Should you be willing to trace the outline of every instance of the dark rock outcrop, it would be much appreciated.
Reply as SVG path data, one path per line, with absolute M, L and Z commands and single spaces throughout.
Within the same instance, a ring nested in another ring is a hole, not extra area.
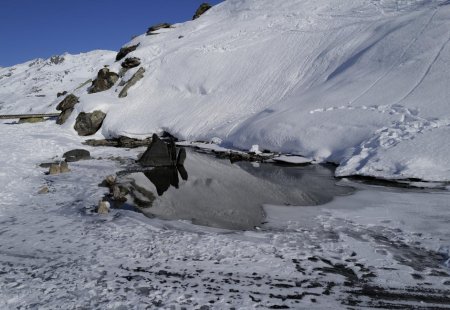
M 170 154 L 169 149 L 166 143 L 161 140 L 156 134 L 153 134 L 152 141 L 150 145 L 145 152 L 138 161 L 142 166 L 159 167 L 171 166 L 174 164 Z
M 76 117 L 76 122 L 74 128 L 80 136 L 86 136 L 95 134 L 101 127 L 103 121 L 106 116 L 106 114 L 101 111 L 95 111 L 91 113 L 82 112 Z
M 124 136 L 121 136 L 117 138 L 100 140 L 90 139 L 86 140 L 83 144 L 91 146 L 108 146 L 113 147 L 130 148 L 134 148 L 143 146 L 147 146 L 151 144 L 151 139 L 147 138 L 143 140 L 136 139 Z
M 130 69 L 139 66 L 141 63 L 140 59 L 136 57 L 129 57 L 131 58 L 127 58 L 122 62 L 121 66 L 126 69 Z
M 59 98 L 59 97 L 67 95 L 68 92 L 66 91 L 62 91 L 64 92 L 58 92 L 57 94 L 57 98 Z
M 61 125 L 65 123 L 66 121 L 70 116 L 74 109 L 74 106 L 79 102 L 79 98 L 72 94 L 70 94 L 64 98 L 58 105 L 56 108 L 57 110 L 62 111 L 60 115 L 58 117 L 56 121 L 57 124 Z
M 82 149 L 74 149 L 63 154 L 63 158 L 65 158 L 65 161 L 68 162 L 74 162 L 82 160 L 87 160 L 91 159 L 90 152 L 86 150 Z
M 144 77 L 145 69 L 141 67 L 131 78 L 125 85 L 119 94 L 119 98 L 122 98 L 127 96 L 129 88 L 133 86 L 140 80 Z
M 139 45 L 139 44 L 131 46 L 121 48 L 116 56 L 116 61 L 118 61 L 122 59 L 127 55 L 132 52 L 136 50 Z
M 161 23 L 159 24 L 154 25 L 150 27 L 149 27 L 146 33 L 146 35 L 155 35 L 155 31 L 166 28 L 171 28 L 172 26 L 171 24 L 167 23 Z
M 212 7 L 210 4 L 206 3 L 202 3 L 199 7 L 195 13 L 194 17 L 193 15 L 193 20 L 197 19 L 198 18 L 202 15 Z
M 88 93 L 93 94 L 91 93 L 96 93 L 104 91 L 109 89 L 118 81 L 119 77 L 118 73 L 112 72 L 107 68 L 102 68 L 98 73 L 97 78 L 93 81 L 91 86 L 88 90 Z
M 79 98 L 72 94 L 69 94 L 57 105 L 56 110 L 61 111 L 65 111 L 65 110 L 73 108 L 79 101 Z

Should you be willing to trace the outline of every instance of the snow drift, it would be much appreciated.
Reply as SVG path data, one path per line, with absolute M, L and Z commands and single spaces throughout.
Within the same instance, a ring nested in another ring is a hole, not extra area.
M 76 95 L 81 97 L 76 110 L 88 112 L 99 109 L 107 113 L 101 133 L 107 137 L 122 135 L 141 137 L 163 130 L 188 140 L 220 138 L 225 146 L 248 150 L 255 143 L 262 149 L 291 153 L 340 164 L 337 175 L 363 175 L 397 179 L 412 178 L 439 181 L 450 181 L 449 139 L 450 121 L 450 24 L 450 1 L 362 0 L 228 0 L 214 7 L 199 19 L 157 31 L 158 35 L 140 35 L 126 45 L 140 45 L 126 57 L 139 57 L 145 70 L 144 78 L 131 87 L 126 98 L 117 98 L 123 86 L 119 82 L 110 90 L 95 94 L 87 94 L 87 86 L 77 90 Z M 105 61 L 115 73 L 120 70 L 120 62 Z M 128 80 L 139 68 L 128 70 L 123 79 Z M 72 128 L 77 112 L 64 127 Z

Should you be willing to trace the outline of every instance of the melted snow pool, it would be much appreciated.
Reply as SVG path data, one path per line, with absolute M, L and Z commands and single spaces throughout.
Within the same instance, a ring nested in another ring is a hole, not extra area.
M 119 173 L 119 183 L 128 190 L 127 201 L 148 216 L 172 220 L 187 220 L 197 225 L 231 229 L 253 229 L 265 223 L 265 213 L 262 208 L 266 205 L 281 205 L 295 208 L 320 205 L 331 201 L 334 197 L 351 194 L 355 189 L 344 186 L 338 186 L 334 177 L 334 167 L 317 165 L 309 166 L 292 166 L 245 162 L 231 163 L 227 160 L 189 150 L 184 167 L 159 167 L 144 171 Z

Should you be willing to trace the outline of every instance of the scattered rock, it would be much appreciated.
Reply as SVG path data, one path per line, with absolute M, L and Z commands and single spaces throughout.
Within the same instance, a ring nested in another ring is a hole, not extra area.
M 109 202 L 105 201 L 99 201 L 98 207 L 97 209 L 97 213 L 100 214 L 104 214 L 104 215 L 109 213 L 110 207 L 110 206 Z
M 172 26 L 171 24 L 167 23 L 161 23 L 159 24 L 154 25 L 150 27 L 149 27 L 146 33 L 146 35 L 154 35 L 157 33 L 154 33 L 155 31 L 166 28 L 171 28 Z
M 194 17 L 193 15 L 193 20 L 197 19 L 198 18 L 202 15 L 212 7 L 210 4 L 206 3 L 202 3 L 199 7 L 195 13 Z
M 169 149 L 166 143 L 161 140 L 156 134 L 153 134 L 152 141 L 150 145 L 142 156 L 138 161 L 141 165 L 146 166 L 157 167 L 172 166 L 174 163 L 169 152 Z
M 129 88 L 133 86 L 140 80 L 144 77 L 145 69 L 141 67 L 131 78 L 126 84 L 122 90 L 119 94 L 119 98 L 122 98 L 127 96 Z
M 40 190 L 39 188 L 38 194 L 47 194 L 49 192 L 49 188 L 46 186 L 42 187 Z
M 118 73 L 112 72 L 107 68 L 103 68 L 98 72 L 97 77 L 92 83 L 91 87 L 88 89 L 88 93 L 93 94 L 91 93 L 96 93 L 104 91 L 109 89 L 118 81 L 119 77 Z
M 122 62 L 121 66 L 126 69 L 135 68 L 133 67 L 138 67 L 141 63 L 140 59 L 136 57 L 129 57 L 131 58 L 127 58 Z
M 26 118 L 20 118 L 19 120 L 19 124 L 26 123 L 37 123 L 42 122 L 44 121 L 44 117 L 28 117 Z
M 57 65 L 63 63 L 65 60 L 66 59 L 62 56 L 57 55 L 50 57 L 49 61 L 52 65 L 53 64 Z
M 139 45 L 139 44 L 135 45 L 126 47 L 122 47 L 119 51 L 116 57 L 116 61 L 118 61 L 122 59 L 128 54 L 136 50 Z
M 116 176 L 112 175 L 110 175 L 106 177 L 105 180 L 107 184 L 111 186 L 115 184 L 116 182 Z
M 106 114 L 101 111 L 95 111 L 91 113 L 82 112 L 77 116 L 76 121 L 74 128 L 78 133 L 78 135 L 82 136 L 86 136 L 95 134 L 100 128 L 106 115 Z
M 67 173 L 71 171 L 69 168 L 68 163 L 65 161 L 64 161 L 60 163 L 54 163 L 50 165 L 49 172 L 48 174 L 51 175 L 57 175 L 61 173 Z
M 90 152 L 86 150 L 82 149 L 74 149 L 63 154 L 63 158 L 65 158 L 65 161 L 68 162 L 74 162 L 82 160 L 87 160 L 91 159 Z
M 59 98 L 59 97 L 67 95 L 68 92 L 66 91 L 62 91 L 64 92 L 58 92 L 57 94 L 57 98 Z
M 60 111 L 64 111 L 68 109 L 74 108 L 75 105 L 79 102 L 79 98 L 76 96 L 72 94 L 69 94 L 57 105 L 56 110 Z
M 59 125 L 61 125 L 65 123 L 72 113 L 74 109 L 72 108 L 71 108 L 61 112 L 61 113 L 57 118 L 56 123 Z
M 57 175 L 61 173 L 60 166 L 59 164 L 52 164 L 49 169 L 49 175 Z
M 119 138 L 109 139 L 95 140 L 97 139 L 90 139 L 86 140 L 83 144 L 91 146 L 108 146 L 113 147 L 134 148 L 143 146 L 147 146 L 151 144 L 151 138 L 147 138 L 143 140 L 136 139 L 124 136 L 120 136 Z
M 60 173 L 67 173 L 71 171 L 69 168 L 68 163 L 66 161 L 62 161 L 64 162 L 61 162 L 60 167 Z
M 62 111 L 60 115 L 58 117 L 56 121 L 57 124 L 61 125 L 65 123 L 66 121 L 70 116 L 74 109 L 74 106 L 79 102 L 79 98 L 72 94 L 70 94 L 64 98 L 58 105 L 56 108 L 57 110 Z

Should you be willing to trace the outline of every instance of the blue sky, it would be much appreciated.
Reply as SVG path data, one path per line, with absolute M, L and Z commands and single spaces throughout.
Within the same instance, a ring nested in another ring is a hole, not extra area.
M 44 58 L 66 52 L 77 53 L 98 49 L 118 50 L 122 45 L 130 40 L 133 35 L 144 33 L 148 27 L 155 23 L 164 22 L 174 23 L 190 20 L 198 7 L 205 0 L 128 0 L 124 1 L 112 0 L 0 0 L 0 66 L 9 66 L 39 57 Z M 213 5 L 222 2 L 222 0 L 205 1 Z

